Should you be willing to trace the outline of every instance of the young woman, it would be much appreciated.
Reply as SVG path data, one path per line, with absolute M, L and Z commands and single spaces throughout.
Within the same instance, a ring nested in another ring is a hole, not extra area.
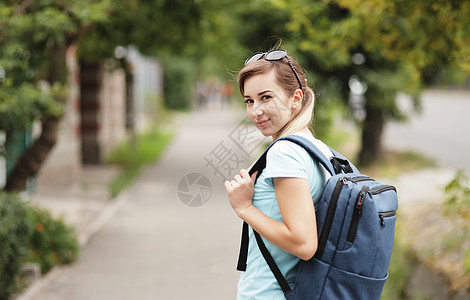
M 320 197 L 328 176 L 325 169 L 301 147 L 288 141 L 279 141 L 268 151 L 266 167 L 254 185 L 256 172 L 250 177 L 248 171 L 243 169 L 230 181 L 225 181 L 225 186 L 231 206 L 240 218 L 245 221 L 262 236 L 267 247 L 289 284 L 293 289 L 297 273 L 297 267 L 300 260 L 308 260 L 315 254 L 317 247 L 317 234 L 315 214 L 315 207 Z M 310 130 L 313 115 L 314 93 L 307 85 L 307 81 L 300 66 L 285 50 L 279 49 L 263 53 L 257 53 L 246 60 L 245 66 L 238 75 L 238 82 L 240 91 L 245 100 L 248 117 L 265 136 L 271 136 L 273 140 L 292 134 L 304 136 L 314 143 L 327 157 L 333 156 L 327 146 L 315 138 Z M 238 287 L 237 299 L 284 299 L 284 294 L 264 259 L 250 229 L 250 237 L 246 272 L 241 275 Z

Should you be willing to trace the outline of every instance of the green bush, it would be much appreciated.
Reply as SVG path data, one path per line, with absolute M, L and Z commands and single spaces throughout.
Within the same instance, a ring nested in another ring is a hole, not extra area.
M 115 164 L 122 166 L 122 171 L 110 184 L 110 188 L 111 196 L 114 197 L 121 191 L 132 183 L 134 179 L 138 176 L 142 166 L 153 162 L 157 160 L 166 148 L 166 147 L 173 137 L 173 133 L 168 132 L 164 132 L 154 128 L 148 132 L 138 136 L 134 144 L 129 141 L 125 142 L 115 149 L 109 154 L 108 163 Z
M 67 225 L 61 218 L 57 219 L 53 218 L 48 210 L 37 207 L 30 207 L 29 211 L 30 227 L 32 232 L 31 239 L 30 248 L 28 252 L 27 261 L 38 263 L 40 265 L 42 274 L 46 273 L 52 268 L 57 265 L 68 264 L 74 261 L 78 255 L 79 245 L 73 227 Z
M 470 274 L 470 249 L 467 249 L 465 254 L 464 261 L 464 267 L 465 273 Z
M 187 59 L 172 57 L 167 57 L 163 59 L 164 73 L 164 103 L 167 108 L 179 110 L 190 110 L 192 103 L 192 88 L 194 87 L 196 78 L 195 76 L 196 72 L 194 63 Z
M 407 246 L 401 244 L 398 236 L 399 232 L 396 233 L 392 256 L 388 270 L 389 274 L 389 277 L 385 285 L 381 299 L 384 300 L 391 300 L 406 299 L 406 291 L 408 283 L 409 278 L 411 274 L 414 260 L 414 254 L 409 250 Z
M 445 203 L 445 209 L 447 213 L 452 214 L 456 214 L 470 220 L 470 178 L 466 175 L 464 171 L 460 170 L 456 174 L 454 178 L 447 184 L 444 190 L 447 196 L 447 199 Z
M 22 201 L 16 194 L 9 194 L 0 192 L 0 299 L 8 299 L 10 295 L 18 289 L 17 279 L 29 245 L 30 230 L 29 230 L 26 205 Z

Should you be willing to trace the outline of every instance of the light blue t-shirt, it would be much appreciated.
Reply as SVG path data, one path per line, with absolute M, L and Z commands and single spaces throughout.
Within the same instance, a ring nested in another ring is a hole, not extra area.
M 288 141 L 279 141 L 268 151 L 266 167 L 256 182 L 253 200 L 253 205 L 269 217 L 282 222 L 282 218 L 276 198 L 273 183 L 273 178 L 280 177 L 286 177 L 303 178 L 308 180 L 315 206 L 318 202 L 329 175 L 317 160 L 313 160 L 306 150 L 300 146 Z M 241 274 L 238 286 L 237 300 L 255 300 L 268 300 L 285 299 L 284 294 L 264 259 L 259 249 L 250 226 L 249 235 L 249 246 L 246 271 Z M 292 288 L 295 282 L 299 258 L 275 246 L 263 238 L 264 243 L 278 266 Z M 296 134 L 307 138 L 315 144 L 328 158 L 332 155 L 326 145 L 312 136 L 298 131 Z

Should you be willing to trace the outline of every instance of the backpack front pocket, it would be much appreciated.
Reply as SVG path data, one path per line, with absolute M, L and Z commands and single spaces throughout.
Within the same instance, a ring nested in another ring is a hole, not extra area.
M 367 299 L 369 300 L 380 299 L 383 288 L 388 277 L 388 273 L 382 278 L 367 277 L 352 273 L 332 267 L 330 268 L 320 299 Z

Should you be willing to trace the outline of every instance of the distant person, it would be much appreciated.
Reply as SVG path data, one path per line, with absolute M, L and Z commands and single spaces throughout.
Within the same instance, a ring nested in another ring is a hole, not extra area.
M 230 82 L 226 81 L 222 86 L 221 90 L 222 98 L 222 104 L 223 106 L 227 105 L 231 102 L 233 95 L 234 91 L 234 87 L 233 86 Z
M 288 141 L 279 141 L 268 151 L 266 167 L 254 185 L 257 172 L 250 177 L 248 171 L 243 169 L 230 181 L 226 181 L 225 185 L 230 203 L 236 214 L 265 239 L 265 244 L 292 288 L 296 280 L 298 264 L 301 260 L 309 260 L 317 250 L 317 233 L 315 210 L 328 177 L 325 171 L 318 162 L 311 157 L 304 148 Z M 244 67 L 238 75 L 239 89 L 245 100 L 248 118 L 255 124 L 264 136 L 270 136 L 274 140 L 287 135 L 299 135 L 310 140 L 329 158 L 332 154 L 325 144 L 315 138 L 311 130 L 314 105 L 314 93 L 307 85 L 307 81 L 300 65 L 281 48 L 264 53 L 257 53 L 247 59 Z M 284 294 L 262 255 L 251 230 L 246 271 L 241 274 L 238 286 L 237 299 L 285 299 Z

